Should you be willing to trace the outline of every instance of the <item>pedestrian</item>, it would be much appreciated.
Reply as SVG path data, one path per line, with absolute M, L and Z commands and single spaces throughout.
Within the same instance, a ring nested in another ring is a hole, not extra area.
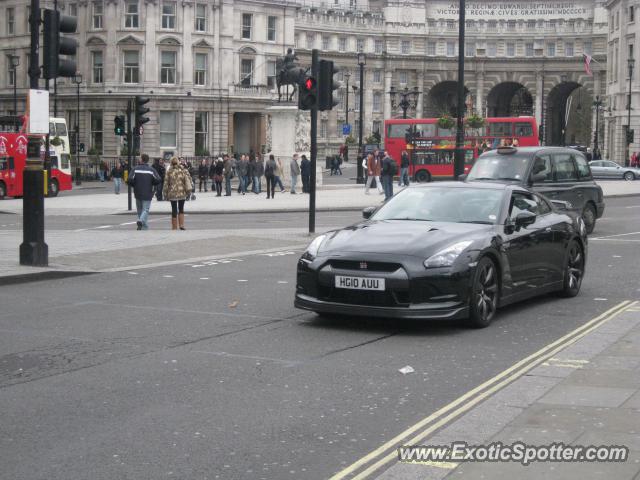
M 160 179 L 160 183 L 156 186 L 155 191 L 156 198 L 159 202 L 163 200 L 162 195 L 162 191 L 165 173 L 166 172 L 165 168 L 164 163 L 161 158 L 155 156 L 154 161 L 151 167 L 155 170 L 158 175 Z
M 136 207 L 138 219 L 136 223 L 137 225 L 137 230 L 148 230 L 148 219 L 151 202 L 153 198 L 153 190 L 160 182 L 160 178 L 155 170 L 148 165 L 149 157 L 147 154 L 141 154 L 141 164 L 135 166 L 128 180 L 128 184 L 134 188 L 134 194 L 136 201 Z
M 255 182 L 257 168 L 256 167 L 256 159 L 252 154 L 249 158 L 247 177 L 248 175 L 248 185 L 247 189 L 256 194 L 258 193 L 257 189 L 256 180 Z
M 262 177 L 265 173 L 265 167 L 264 162 L 262 158 L 258 152 L 256 155 L 256 160 L 254 176 L 254 186 L 257 185 L 257 192 L 258 194 L 262 193 L 261 184 Z
M 384 154 L 385 155 L 382 162 L 381 176 L 385 195 L 385 200 L 390 199 L 393 195 L 393 179 L 397 171 L 397 162 L 391 157 L 389 155 L 387 151 L 385 151 Z
M 281 194 L 282 193 L 284 193 L 285 189 L 281 179 L 283 172 L 282 164 L 280 158 L 279 158 L 277 159 L 276 160 L 276 168 L 274 174 L 274 184 L 275 186 L 279 186 Z
M 124 175 L 124 170 L 121 163 L 117 162 L 113 168 L 111 172 L 111 176 L 113 180 L 114 184 L 114 190 L 116 195 L 119 195 L 121 187 L 123 175 Z
M 401 154 L 401 170 L 398 187 L 409 186 L 409 174 L 410 158 L 406 150 L 403 150 Z
M 310 178 L 311 166 L 310 162 L 304 154 L 301 156 L 300 169 L 301 176 L 302 182 L 302 189 L 303 193 L 310 193 Z
M 341 166 L 342 162 L 342 157 L 338 156 L 336 159 L 337 161 L 336 170 L 337 174 L 341 175 L 342 176 Z
M 237 165 L 238 177 L 240 182 L 239 189 L 239 193 L 245 196 L 248 182 L 248 175 L 249 163 L 247 160 L 245 154 L 241 155 Z
M 101 161 L 99 165 L 98 172 L 98 176 L 100 181 L 103 182 L 105 181 L 105 173 L 104 173 L 107 167 L 105 162 L 103 161 Z
M 630 158 L 630 167 L 637 167 L 638 165 L 639 157 L 638 159 L 638 154 L 637 152 L 633 152 Z
M 166 173 L 163 191 L 163 197 L 171 202 L 171 222 L 172 230 L 185 230 L 184 221 L 184 205 L 186 200 L 191 194 L 193 187 L 193 183 L 192 178 L 187 169 L 181 165 L 176 157 L 172 157 L 170 163 L 170 168 Z
M 209 168 L 207 164 L 207 159 L 202 159 L 200 165 L 198 169 L 198 178 L 199 192 L 201 192 L 204 184 L 204 192 L 207 193 L 207 180 L 209 172 Z
M 272 198 L 270 199 L 275 199 L 275 174 L 277 166 L 275 159 L 273 154 L 270 154 L 265 166 L 264 170 L 264 174 L 266 181 L 267 199 Z
M 225 154 L 223 158 L 223 173 L 225 184 L 225 196 L 231 196 L 232 189 L 231 185 L 231 181 L 234 176 L 234 171 L 233 162 L 229 155 Z
M 365 187 L 365 194 L 369 195 L 369 190 L 373 181 L 376 180 L 376 187 L 378 190 L 379 194 L 385 193 L 381 184 L 380 176 L 381 170 L 381 163 L 379 159 L 375 153 L 369 153 L 367 156 L 367 179 Z
M 216 162 L 212 162 L 213 174 L 213 179 L 215 187 L 216 195 L 218 197 L 222 196 L 222 184 L 224 172 L 224 160 L 219 156 Z
M 296 194 L 296 187 L 297 179 L 301 172 L 300 167 L 298 163 L 298 155 L 299 154 L 295 153 L 292 159 L 290 164 L 291 184 L 291 189 L 290 194 Z

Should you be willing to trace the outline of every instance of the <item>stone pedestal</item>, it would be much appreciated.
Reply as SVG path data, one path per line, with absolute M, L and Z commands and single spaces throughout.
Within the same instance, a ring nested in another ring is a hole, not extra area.
M 283 180 L 289 187 L 290 183 L 290 162 L 294 153 L 298 153 L 300 158 L 304 153 L 310 160 L 310 112 L 298 110 L 297 106 L 291 105 L 276 105 L 267 108 L 266 158 L 271 154 L 282 163 Z M 318 161 L 316 167 L 316 186 L 322 186 L 322 167 L 323 163 Z M 301 179 L 298 179 L 297 190 L 301 190 Z

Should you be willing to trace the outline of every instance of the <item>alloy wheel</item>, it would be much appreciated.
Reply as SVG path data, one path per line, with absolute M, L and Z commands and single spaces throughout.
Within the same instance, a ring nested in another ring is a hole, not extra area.
M 626 172 L 623 177 L 625 181 L 633 181 L 635 178 L 635 176 L 633 172 Z
M 491 322 L 496 313 L 498 300 L 498 284 L 497 271 L 493 262 L 487 258 L 480 260 L 476 275 L 471 308 L 472 310 L 470 319 L 475 326 L 482 327 L 488 326 Z
M 581 249 L 577 242 L 573 242 L 569 248 L 567 265 L 565 274 L 566 276 L 566 287 L 569 293 L 571 293 L 579 291 L 584 273 L 584 257 Z

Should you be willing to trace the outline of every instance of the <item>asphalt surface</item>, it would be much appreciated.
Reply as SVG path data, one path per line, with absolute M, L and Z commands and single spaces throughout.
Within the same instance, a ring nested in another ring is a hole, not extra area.
M 135 271 L 103 274 L 0 288 L 0 403 L 4 412 L 0 434 L 0 479 L 111 479 L 115 478 L 240 479 L 324 479 L 335 473 L 458 396 L 623 300 L 639 298 L 637 250 L 640 242 L 640 198 L 608 199 L 605 217 L 599 221 L 589 246 L 588 270 L 579 297 L 570 300 L 547 296 L 503 309 L 491 328 L 472 331 L 457 323 L 344 319 L 322 319 L 292 307 L 297 252 L 287 251 L 198 264 L 184 264 Z M 189 221 L 192 229 L 236 224 L 231 215 L 194 215 Z M 358 213 L 342 212 L 329 223 L 356 221 Z M 408 364 L 417 372 L 405 376 L 397 371 Z M 304 214 L 291 214 L 290 222 L 304 222 Z M 237 216 L 250 224 L 256 216 Z

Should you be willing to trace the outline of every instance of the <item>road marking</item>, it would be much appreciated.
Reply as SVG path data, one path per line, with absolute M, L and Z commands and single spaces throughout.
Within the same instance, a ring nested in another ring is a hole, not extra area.
M 594 301 L 608 301 L 608 299 L 606 298 L 594 298 Z
M 237 282 L 248 282 L 248 280 L 244 279 L 238 279 Z
M 544 366 L 557 367 L 568 368 L 581 369 L 584 365 L 589 363 L 589 360 L 569 359 L 552 358 L 547 362 L 543 362 L 542 365 Z
M 200 280 L 209 280 L 209 277 L 201 277 Z
M 608 238 L 594 238 L 589 240 L 598 241 L 602 241 L 628 243 L 636 243 L 640 242 L 640 240 L 636 240 Z
M 412 464 L 416 464 L 434 467 L 444 469 L 450 469 L 448 470 L 455 469 L 459 465 L 458 463 L 450 462 L 425 461 L 403 461 L 402 463 Z
M 464 394 L 399 434 L 384 444 L 331 477 L 330 480 L 341 480 L 349 477 L 353 480 L 362 480 L 382 467 L 397 458 L 396 448 L 401 445 L 419 445 L 427 436 L 461 415 L 493 394 L 572 344 L 576 342 L 595 329 L 614 318 L 629 307 L 634 307 L 639 303 L 627 300 L 620 303 L 562 337 L 516 363 L 492 378 Z M 368 464 L 372 464 L 356 475 L 350 476 Z M 417 431 L 421 432 L 411 438 Z
M 263 256 L 274 257 L 290 255 L 294 255 L 297 253 L 293 251 L 279 251 L 277 252 L 261 254 Z
M 172 275 L 163 275 L 163 278 L 174 278 L 174 276 Z
M 630 232 L 628 233 L 618 234 L 599 237 L 594 238 L 594 240 L 598 240 L 612 238 L 625 236 L 636 235 L 640 235 L 640 232 Z
M 269 357 L 265 357 L 252 355 L 238 354 L 234 354 L 222 351 L 211 351 L 193 350 L 192 353 L 197 353 L 213 355 L 217 356 L 233 358 L 242 358 L 252 360 L 264 361 L 278 363 L 283 364 L 287 366 L 293 366 L 298 365 L 303 362 L 298 361 L 294 361 Z

